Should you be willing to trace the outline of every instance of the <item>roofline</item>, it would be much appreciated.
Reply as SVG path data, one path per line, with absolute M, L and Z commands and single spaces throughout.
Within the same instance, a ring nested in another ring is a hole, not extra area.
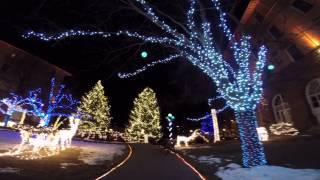
M 41 58 L 26 51 L 13 45 L 6 42 L 2 40 L 0 40 L 0 43 L 2 43 L 12 47 L 24 53 L 36 58 L 38 60 L 42 62 L 50 65 L 56 69 L 60 71 L 61 71 L 67 75 L 65 76 L 71 76 L 73 75 L 69 72 L 49 62 Z

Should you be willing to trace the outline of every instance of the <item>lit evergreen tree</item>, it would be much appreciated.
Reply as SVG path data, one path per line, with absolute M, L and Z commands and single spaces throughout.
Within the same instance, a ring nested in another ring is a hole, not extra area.
M 104 88 L 102 85 L 100 79 L 93 88 L 81 98 L 80 106 L 78 108 L 78 112 L 82 115 L 84 124 L 87 121 L 94 123 L 97 126 L 93 127 L 97 130 L 101 130 L 108 129 L 108 128 L 112 119 L 110 112 L 110 107 L 108 98 L 106 97 L 104 92 Z
M 170 62 L 172 60 L 181 57 L 187 60 L 200 69 L 216 84 L 217 92 L 222 96 L 216 97 L 226 100 L 226 104 L 234 110 L 239 132 L 241 143 L 243 166 L 248 167 L 263 165 L 267 164 L 263 145 L 258 136 L 257 130 L 258 124 L 256 118 L 256 106 L 260 102 L 263 90 L 262 85 L 262 76 L 267 58 L 267 48 L 262 45 L 257 53 L 256 61 L 251 61 L 252 50 L 249 35 L 240 35 L 241 31 L 237 31 L 237 36 L 234 35 L 227 24 L 227 13 L 224 13 L 219 0 L 210 0 L 211 8 L 207 2 L 209 9 L 216 10 L 219 20 L 219 24 L 215 25 L 211 24 L 202 11 L 202 6 L 199 0 L 189 0 L 190 9 L 186 12 L 187 20 L 185 24 L 178 22 L 168 14 L 158 11 L 145 0 L 122 0 L 148 19 L 162 31 L 161 35 L 154 35 L 154 32 L 144 33 L 133 31 L 122 30 L 115 32 L 91 31 L 76 29 L 72 29 L 67 31 L 54 34 L 47 34 L 40 32 L 30 31 L 24 35 L 25 38 L 32 37 L 37 37 L 42 40 L 46 41 L 63 39 L 75 36 L 100 36 L 104 38 L 108 38 L 114 36 L 125 36 L 143 41 L 149 43 L 160 44 L 175 50 L 175 52 L 163 59 L 152 62 L 130 73 L 119 73 L 119 78 L 126 78 L 134 76 L 158 64 Z M 223 33 L 221 33 L 228 41 L 230 49 L 230 54 L 234 57 L 226 60 L 218 44 L 217 38 L 213 32 L 219 27 Z M 163 15 L 164 17 L 157 16 L 157 13 Z
M 139 139 L 143 139 L 145 134 L 149 135 L 151 137 L 155 138 L 155 140 L 159 140 L 162 136 L 160 122 L 160 110 L 157 101 L 155 93 L 152 89 L 148 88 L 145 88 L 138 96 L 134 101 L 134 105 L 133 109 L 130 114 L 129 119 L 129 125 L 126 131 L 132 141 L 138 141 Z

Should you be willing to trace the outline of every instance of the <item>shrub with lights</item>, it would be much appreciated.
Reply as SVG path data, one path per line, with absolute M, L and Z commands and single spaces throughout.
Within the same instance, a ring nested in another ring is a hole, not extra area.
M 299 134 L 299 131 L 295 128 L 294 127 L 292 123 L 288 123 L 280 122 L 282 123 L 272 124 L 269 128 L 270 132 L 274 135 L 281 136 L 279 135 L 286 136 L 295 136 Z
M 145 138 L 146 137 L 151 137 L 155 139 L 155 140 L 159 140 L 162 137 L 160 121 L 160 110 L 157 101 L 156 96 L 153 90 L 149 88 L 145 88 L 138 96 L 134 101 L 134 105 L 132 110 L 129 116 L 129 125 L 127 129 L 126 128 L 126 133 L 129 137 L 130 142 L 131 141 L 138 142 Z
M 9 97 L 0 100 L 1 105 L 5 105 L 7 110 L 0 108 L 1 113 L 7 115 L 5 121 L 8 121 L 14 112 L 26 112 L 27 114 L 36 116 L 40 118 L 39 126 L 48 126 L 53 117 L 69 117 L 72 113 L 76 112 L 76 106 L 78 102 L 72 95 L 64 92 L 65 85 L 61 84 L 58 90 L 55 84 L 55 78 L 51 78 L 51 83 L 49 95 L 47 103 L 46 103 L 40 98 L 41 94 L 41 88 L 29 92 L 27 97 L 20 96 L 12 92 Z
M 172 60 L 180 57 L 189 61 L 203 71 L 216 85 L 218 91 L 229 106 L 234 110 L 240 135 L 243 158 L 243 166 L 248 167 L 267 164 L 262 143 L 259 140 L 257 132 L 256 107 L 260 100 L 262 92 L 262 83 L 261 79 L 266 60 L 267 49 L 262 45 L 259 49 L 257 60 L 254 65 L 255 70 L 252 70 L 250 63 L 251 48 L 250 45 L 250 37 L 245 35 L 238 39 L 233 35 L 227 24 L 226 16 L 221 7 L 219 0 L 210 0 L 212 6 L 218 13 L 220 22 L 219 26 L 213 25 L 202 16 L 196 19 L 196 11 L 199 4 L 197 0 L 190 0 L 190 8 L 187 13 L 187 22 L 185 26 L 180 23 L 176 23 L 175 26 L 171 26 L 157 15 L 153 7 L 144 0 L 135 0 L 142 9 L 138 11 L 160 28 L 164 32 L 159 36 L 149 36 L 141 33 L 124 30 L 112 33 L 99 31 L 92 31 L 72 30 L 56 34 L 49 35 L 32 31 L 28 32 L 24 37 L 37 37 L 46 41 L 63 39 L 68 37 L 77 36 L 100 36 L 104 38 L 121 35 L 137 39 L 146 42 L 163 45 L 175 49 L 177 52 L 161 60 L 153 62 L 131 73 L 119 73 L 119 77 L 124 78 L 130 77 L 136 75 L 157 64 L 170 62 Z M 214 26 L 222 29 L 229 42 L 234 59 L 234 62 L 224 60 L 221 51 L 217 48 L 212 31 Z M 196 20 L 204 20 L 199 22 Z
M 35 127 L 33 126 L 22 124 L 17 125 L 16 128 L 20 131 L 21 143 L 9 151 L 4 153 L 0 153 L 0 156 L 14 156 L 23 159 L 37 159 L 54 155 L 67 148 L 70 147 L 73 136 L 76 134 L 80 120 L 76 117 L 72 116 L 72 112 L 76 112 L 75 108 L 77 101 L 69 94 L 64 93 L 64 87 L 63 83 L 56 91 L 55 82 L 55 78 L 52 78 L 50 92 L 48 99 L 48 104 L 45 104 L 40 97 L 41 89 L 34 90 L 29 92 L 27 97 L 24 97 L 11 93 L 9 97 L 1 100 L 0 101 L 3 105 L 7 106 L 7 110 L 0 109 L 1 112 L 9 116 L 10 116 L 15 112 L 23 112 L 34 116 L 38 116 L 40 119 L 39 125 Z M 65 129 L 60 129 L 60 125 L 64 123 L 61 118 L 65 119 L 66 116 L 69 120 L 69 128 Z M 58 117 L 53 125 L 49 123 L 53 117 Z
M 27 97 L 23 97 L 18 95 L 14 93 L 10 93 L 9 97 L 4 98 L 0 100 L 0 112 L 5 115 L 4 118 L 3 126 L 12 126 L 15 124 L 10 121 L 11 117 L 14 112 L 31 113 L 36 110 L 41 109 L 43 106 L 42 100 L 39 98 L 40 92 L 41 94 L 41 89 L 37 89 L 29 92 Z
M 42 104 L 42 106 L 34 106 L 33 110 L 30 113 L 40 118 L 40 123 L 39 125 L 43 127 L 45 126 L 49 126 L 51 121 L 54 117 L 69 117 L 71 114 L 76 112 L 76 107 L 78 103 L 78 102 L 71 94 L 64 92 L 65 90 L 65 86 L 64 84 L 60 84 L 58 88 L 56 85 L 56 80 L 57 79 L 53 78 L 51 79 L 50 90 L 49 95 L 47 99 L 47 103 L 42 103 L 43 102 L 40 98 L 38 103 Z M 35 103 L 34 101 L 33 104 Z

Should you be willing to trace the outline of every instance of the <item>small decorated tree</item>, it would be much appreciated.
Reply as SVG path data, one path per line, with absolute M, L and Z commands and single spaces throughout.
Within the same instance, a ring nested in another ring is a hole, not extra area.
M 108 129 L 109 126 L 112 119 L 110 112 L 110 107 L 108 98 L 106 97 L 104 92 L 104 88 L 102 85 L 100 79 L 93 88 L 81 98 L 81 100 L 80 104 L 78 108 L 78 112 L 82 114 L 83 120 L 83 124 L 88 124 L 85 122 L 92 122 L 90 123 L 89 124 L 94 124 L 95 126 L 94 127 L 90 126 L 91 128 L 95 128 L 95 130 L 99 130 L 99 131 Z M 87 127 L 85 126 L 80 126 L 83 127 Z
M 49 95 L 48 99 L 48 103 L 44 106 L 47 108 L 38 108 L 33 111 L 34 112 L 32 113 L 41 118 L 40 124 L 38 125 L 43 126 L 49 126 L 52 119 L 52 117 L 60 117 L 58 116 L 68 117 L 73 113 L 75 113 L 78 102 L 71 94 L 65 92 L 65 85 L 61 84 L 57 87 L 56 78 L 52 78 L 50 82 L 51 82 Z
M 126 132 L 132 141 L 139 141 L 139 140 L 144 138 L 145 135 L 152 137 L 156 140 L 159 140 L 162 136 L 160 122 L 160 110 L 157 101 L 156 96 L 153 90 L 149 88 L 145 88 L 138 96 L 134 101 L 134 105 L 133 109 L 130 114 L 129 119 L 129 125 L 127 129 L 126 128 Z

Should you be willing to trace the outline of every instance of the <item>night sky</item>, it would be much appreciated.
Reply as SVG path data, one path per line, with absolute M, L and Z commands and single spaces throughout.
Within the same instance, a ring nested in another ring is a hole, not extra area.
M 20 36 L 29 30 L 52 33 L 72 29 L 112 31 L 123 30 L 134 30 L 151 35 L 160 35 L 164 33 L 156 27 L 145 18 L 129 8 L 119 0 L 30 0 L 26 1 L 16 0 L 2 0 L 0 8 L 0 38 L 8 43 L 13 45 L 52 63 L 72 73 L 74 78 L 68 85 L 74 92 L 77 97 L 81 97 L 83 93 L 89 90 L 100 78 L 103 82 L 106 92 L 111 102 L 114 119 L 113 125 L 123 127 L 128 118 L 128 114 L 132 106 L 134 97 L 146 87 L 148 86 L 155 90 L 161 110 L 162 118 L 169 113 L 173 113 L 179 122 L 186 122 L 185 117 L 199 117 L 209 111 L 207 99 L 216 95 L 214 84 L 209 78 L 185 59 L 179 59 L 167 64 L 158 65 L 135 77 L 127 79 L 121 79 L 117 77 L 117 72 L 131 72 L 143 65 L 170 55 L 175 50 L 157 45 L 148 44 L 122 36 L 114 38 L 102 39 L 98 37 L 82 37 L 70 38 L 58 41 L 45 42 L 35 39 L 24 39 Z M 180 22 L 184 23 L 186 19 L 187 1 L 177 0 L 154 0 L 151 4 Z M 220 120 L 228 119 L 233 115 L 229 112 L 220 114 Z M 139 54 L 144 50 L 149 53 L 148 59 L 142 59 Z M 215 21 L 216 15 L 208 9 L 207 17 Z M 206 8 L 206 2 L 201 5 Z M 186 124 L 192 126 L 193 122 Z

